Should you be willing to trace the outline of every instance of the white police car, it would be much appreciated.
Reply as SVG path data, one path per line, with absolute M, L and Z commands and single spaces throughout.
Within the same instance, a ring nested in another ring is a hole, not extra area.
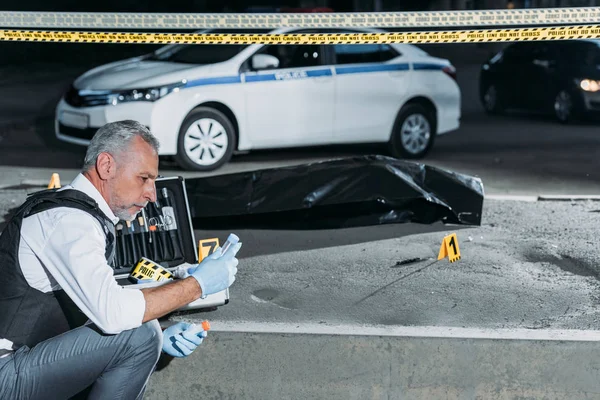
M 234 152 L 261 149 L 351 143 L 388 143 L 393 156 L 405 158 L 421 158 L 431 149 L 435 136 L 458 128 L 460 117 L 460 91 L 455 80 L 455 68 L 446 60 L 432 57 L 415 46 L 404 44 L 365 44 L 361 45 L 167 45 L 148 55 L 100 66 L 78 77 L 56 108 L 56 135 L 60 140 L 86 145 L 99 127 L 106 123 L 124 119 L 135 119 L 148 126 L 161 142 L 161 155 L 173 155 L 183 168 L 204 171 L 216 169 L 228 161 Z M 306 29 L 276 29 L 271 33 L 309 33 L 317 31 Z M 378 32 L 372 29 L 347 30 L 331 29 L 323 32 Z M 226 33 L 231 31 L 211 29 L 211 33 Z

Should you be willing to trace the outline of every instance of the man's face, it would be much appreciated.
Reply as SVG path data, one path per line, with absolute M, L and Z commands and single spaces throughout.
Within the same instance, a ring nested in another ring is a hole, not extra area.
M 114 157 L 116 162 L 116 175 L 108 183 L 109 189 L 108 204 L 115 215 L 122 220 L 129 221 L 134 220 L 136 216 L 147 203 L 156 201 L 155 181 L 158 175 L 158 155 L 152 147 L 137 135 L 131 142 L 128 150 Z

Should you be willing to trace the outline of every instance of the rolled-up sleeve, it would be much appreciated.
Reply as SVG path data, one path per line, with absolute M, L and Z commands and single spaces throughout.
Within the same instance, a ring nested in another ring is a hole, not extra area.
M 116 282 L 113 269 L 108 264 L 105 257 L 105 238 L 98 221 L 88 214 L 83 212 L 60 213 L 46 234 L 44 243 L 36 249 L 36 243 L 29 243 L 41 262 L 57 283 L 88 318 L 107 334 L 116 334 L 126 330 L 136 328 L 142 324 L 146 306 L 143 294 L 140 290 L 125 289 Z

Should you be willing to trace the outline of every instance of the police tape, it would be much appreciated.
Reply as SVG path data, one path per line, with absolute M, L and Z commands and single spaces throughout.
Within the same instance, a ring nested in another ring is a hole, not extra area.
M 450 31 L 409 32 L 393 33 L 292 34 L 182 34 L 90 32 L 48 31 L 30 31 L 0 30 L 0 41 L 56 42 L 89 43 L 196 44 L 280 44 L 284 45 L 305 44 L 375 44 L 398 43 L 460 43 L 559 40 L 600 38 L 600 25 L 583 26 L 499 29 Z
M 269 29 L 292 27 L 311 28 L 373 27 L 454 27 L 489 26 L 578 25 L 600 22 L 600 7 L 580 7 L 574 8 L 501 9 L 497 10 L 402 12 L 340 13 L 252 13 L 240 14 L 218 13 L 214 14 L 184 13 L 165 14 L 161 13 L 93 13 L 71 12 L 36 12 L 4 11 L 0 12 L 0 27 L 9 28 L 49 28 L 62 29 L 67 28 L 90 29 L 128 29 L 145 30 L 168 29 L 191 29 L 196 30 L 205 28 L 250 29 L 262 28 Z
M 130 274 L 130 277 L 139 280 L 151 280 L 159 282 L 169 280 L 174 278 L 173 274 L 158 264 L 144 257 L 142 257 Z

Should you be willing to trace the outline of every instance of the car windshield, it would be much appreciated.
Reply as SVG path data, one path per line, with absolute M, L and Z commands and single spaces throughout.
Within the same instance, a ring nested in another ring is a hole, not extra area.
M 210 44 L 193 44 L 189 45 L 171 45 L 160 48 L 149 56 L 147 60 L 166 61 L 178 63 L 206 65 L 227 61 L 236 55 L 249 45 L 245 44 L 234 44 L 230 45 Z M 210 30 L 203 30 L 195 33 L 208 33 L 217 34 L 268 33 L 270 30 L 226 29 L 214 29 Z

